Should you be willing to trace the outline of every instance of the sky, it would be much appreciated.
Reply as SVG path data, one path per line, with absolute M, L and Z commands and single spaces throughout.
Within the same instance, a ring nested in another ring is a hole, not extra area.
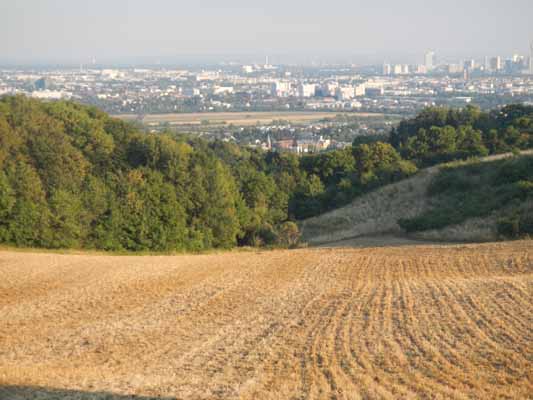
M 433 49 L 441 59 L 497 55 L 508 56 L 514 53 L 527 54 L 533 35 L 533 0 L 282 0 L 0 0 L 0 63 L 26 64 L 39 63 L 88 63 L 94 58 L 100 63 L 184 63 L 198 61 L 260 61 L 268 54 L 272 63 L 311 62 L 422 62 L 424 52 Z

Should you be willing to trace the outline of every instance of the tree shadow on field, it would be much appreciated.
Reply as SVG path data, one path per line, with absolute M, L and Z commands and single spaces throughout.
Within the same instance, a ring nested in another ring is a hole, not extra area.
M 106 392 L 90 392 L 74 390 L 41 387 L 21 386 L 4 386 L 0 385 L 0 400 L 180 400 L 180 398 L 174 397 L 165 397 L 133 395 L 123 395 Z

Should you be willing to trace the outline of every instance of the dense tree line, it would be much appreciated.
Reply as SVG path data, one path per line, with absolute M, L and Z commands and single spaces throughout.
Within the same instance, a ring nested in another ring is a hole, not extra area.
M 462 110 L 428 109 L 414 119 L 403 121 L 386 142 L 358 138 L 351 148 L 301 157 L 292 154 L 265 152 L 220 141 L 207 141 L 192 137 L 170 134 L 149 134 L 132 125 L 112 118 L 95 108 L 68 102 L 41 102 L 18 96 L 0 99 L 0 242 L 26 246 L 93 248 L 115 250 L 197 250 L 232 247 L 238 245 L 295 245 L 298 236 L 296 220 L 309 217 L 346 204 L 356 196 L 380 186 L 413 175 L 418 167 L 450 159 L 481 155 L 532 146 L 532 108 L 513 106 L 487 114 L 473 108 Z
M 488 112 L 483 112 L 478 108 L 471 106 L 461 109 L 451 109 L 440 107 L 427 108 L 414 118 L 402 121 L 398 126 L 391 131 L 390 142 L 400 153 L 404 158 L 412 160 L 418 165 L 431 165 L 446 161 L 490 154 L 494 154 L 529 148 L 533 147 L 533 107 L 524 105 L 511 105 Z
M 253 244 L 291 242 L 294 224 L 287 223 L 288 193 L 281 190 L 272 175 L 267 174 L 264 155 L 220 143 L 209 144 L 201 141 L 189 141 L 164 135 L 147 134 L 128 124 L 111 118 L 94 108 L 67 102 L 43 103 L 21 97 L 6 97 L 0 101 L 0 241 L 23 246 L 80 247 L 120 250 L 164 250 L 226 248 L 239 244 Z
M 373 144 L 359 150 L 370 157 L 366 163 L 355 164 L 354 153 L 350 150 L 313 157 L 300 158 L 291 154 L 267 153 L 219 141 L 208 142 L 197 138 L 147 133 L 134 126 L 109 117 L 98 109 L 69 102 L 41 102 L 21 97 L 5 97 L 0 102 L 0 242 L 27 246 L 94 248 L 116 250 L 199 250 L 211 248 L 227 248 L 237 245 L 293 245 L 297 240 L 297 228 L 293 220 L 321 212 L 338 201 L 339 205 L 364 186 L 381 179 L 390 179 L 390 172 L 399 161 L 399 156 L 389 144 Z M 377 163 L 374 152 L 387 151 L 393 153 L 390 159 Z M 342 191 L 344 197 L 338 200 L 337 189 Z

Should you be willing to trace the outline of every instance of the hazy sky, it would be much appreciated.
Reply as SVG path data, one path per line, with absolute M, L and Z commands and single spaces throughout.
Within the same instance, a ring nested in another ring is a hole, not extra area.
M 422 61 L 422 53 L 432 48 L 441 56 L 509 55 L 515 52 L 527 53 L 529 41 L 533 39 L 533 0 L 296 0 L 0 0 L 0 63 L 72 63 L 87 62 L 94 56 L 98 62 L 153 62 L 157 60 L 186 62 L 195 59 L 249 59 L 270 54 L 273 61 L 290 61 L 297 58 L 309 60 L 391 60 Z

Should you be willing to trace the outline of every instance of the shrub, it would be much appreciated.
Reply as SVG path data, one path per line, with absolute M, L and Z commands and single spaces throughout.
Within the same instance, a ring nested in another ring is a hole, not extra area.
M 278 233 L 278 243 L 285 247 L 291 248 L 296 247 L 298 243 L 300 238 L 300 233 L 298 227 L 295 222 L 289 221 L 285 221 L 280 227 Z
M 510 217 L 499 220 L 497 224 L 497 230 L 500 235 L 506 238 L 515 238 L 519 236 L 520 230 L 520 221 L 519 217 Z

